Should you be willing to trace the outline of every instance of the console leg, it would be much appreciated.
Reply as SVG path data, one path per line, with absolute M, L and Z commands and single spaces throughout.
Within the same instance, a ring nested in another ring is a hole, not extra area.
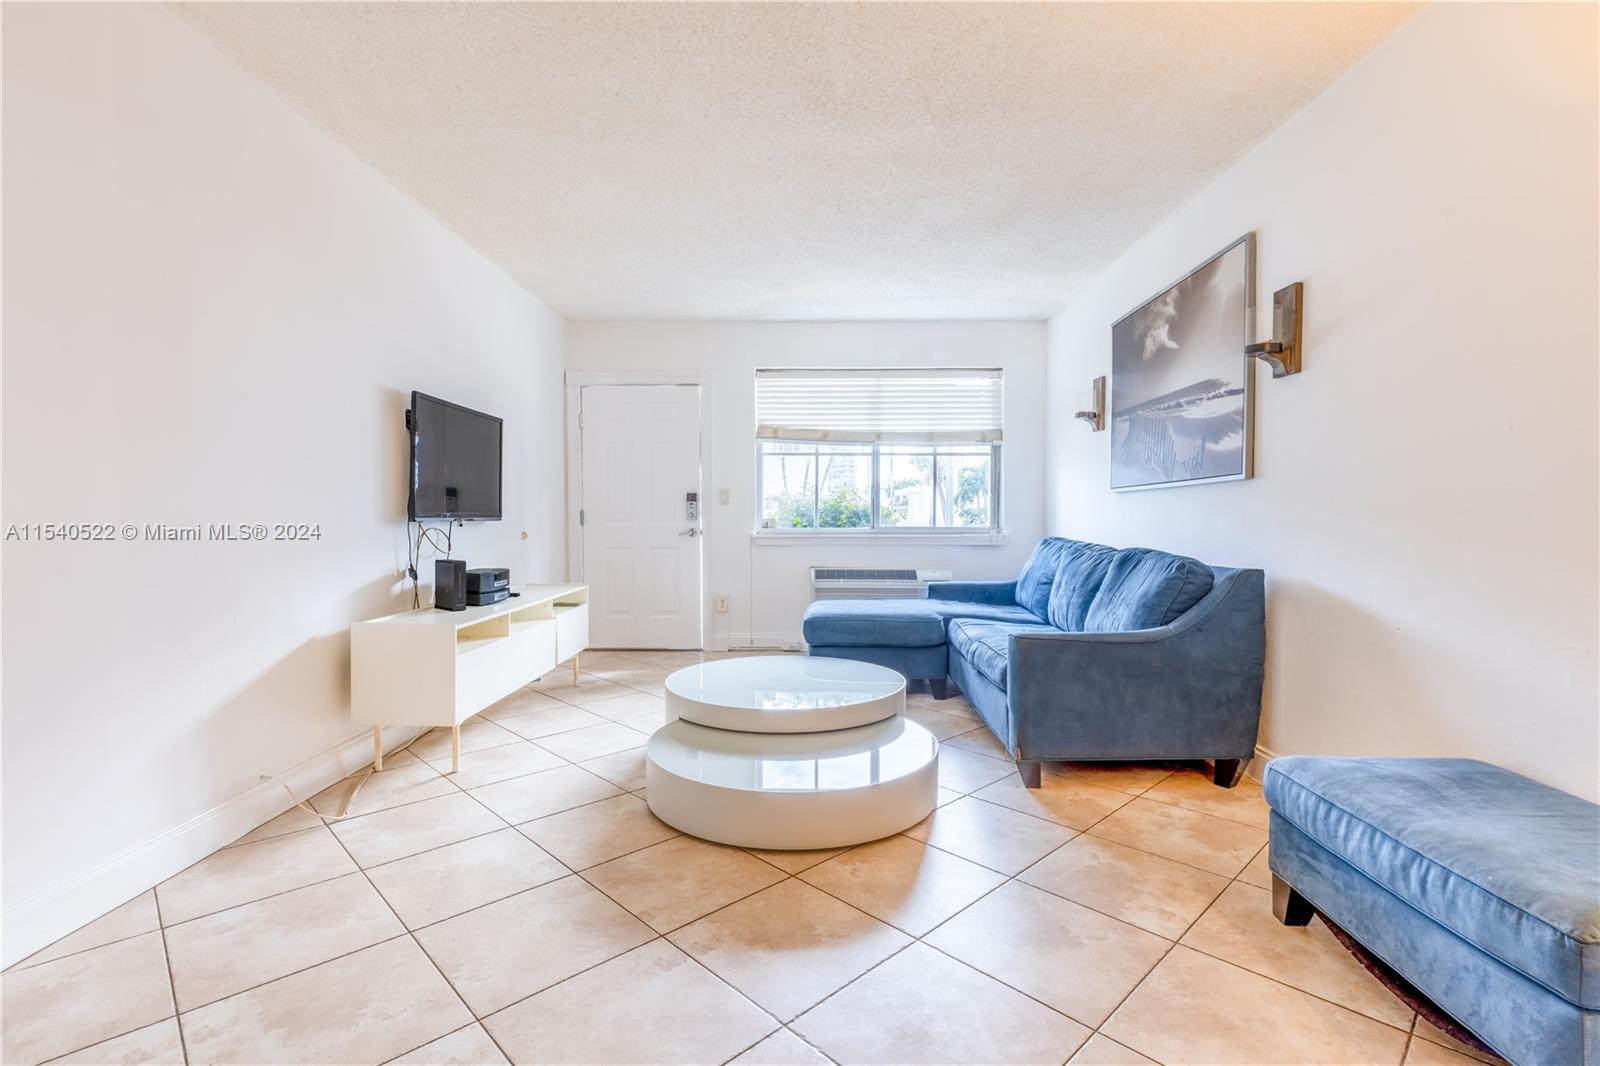
M 1017 770 L 1024 786 L 1030 789 L 1040 788 L 1042 784 L 1042 762 L 1034 760 L 1018 760 L 1016 764 Z
M 931 695 L 938 700 L 944 700 L 948 697 L 947 680 L 942 679 L 929 679 L 928 683 Z
M 373 763 L 374 772 L 382 772 L 383 765 L 382 726 L 374 726 L 373 735 L 374 758 Z
M 1274 873 L 1272 879 L 1272 895 L 1273 913 L 1280 923 L 1287 926 L 1306 926 L 1315 914 L 1314 906 Z
M 459 723 L 452 726 L 452 773 L 459 773 L 460 765 L 460 727 Z
M 579 685 L 580 667 L 580 654 L 575 654 L 572 660 L 572 682 L 575 687 Z
M 1246 761 L 1241 759 L 1216 759 L 1214 763 L 1213 780 L 1216 785 L 1225 788 L 1233 788 L 1243 776 L 1243 771 Z

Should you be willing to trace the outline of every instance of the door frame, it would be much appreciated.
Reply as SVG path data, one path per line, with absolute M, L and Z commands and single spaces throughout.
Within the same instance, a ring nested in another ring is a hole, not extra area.
M 714 485 L 711 406 L 711 385 L 708 375 L 698 371 L 591 371 L 567 369 L 564 376 L 565 394 L 564 416 L 566 443 L 565 496 L 568 580 L 583 583 L 584 528 L 578 521 L 579 510 L 583 508 L 582 485 L 582 435 L 580 425 L 582 388 L 588 386 L 691 386 L 698 389 L 700 433 L 700 623 L 702 651 L 713 651 L 712 606 L 708 569 L 711 555 L 709 541 L 713 534 L 708 486 Z

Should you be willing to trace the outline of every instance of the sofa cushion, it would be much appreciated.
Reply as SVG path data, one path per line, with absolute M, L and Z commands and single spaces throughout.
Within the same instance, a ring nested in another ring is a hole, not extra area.
M 1010 621 L 1037 622 L 1029 612 L 1014 604 L 1007 605 L 920 599 L 818 600 L 807 609 L 803 622 L 803 637 L 808 645 L 908 647 L 926 647 L 942 645 L 946 640 L 946 621 L 951 618 L 975 618 Z
M 1064 549 L 1059 567 L 1050 591 L 1047 615 L 1048 622 L 1055 627 L 1072 632 L 1082 632 L 1090 606 L 1101 586 L 1111 563 L 1117 554 L 1117 550 L 1105 545 L 1073 541 Z
M 1060 632 L 1054 627 L 1041 623 L 1007 622 L 970 619 L 957 619 L 950 622 L 949 637 L 952 653 L 962 656 L 980 673 L 1002 690 L 1007 690 L 1009 637 L 1021 633 L 1033 634 Z
M 1266 799 L 1276 813 L 1385 890 L 1471 944 L 1581 1008 L 1600 1007 L 1600 806 L 1496 766 L 1466 759 L 1406 759 L 1285 756 L 1269 762 L 1264 781 Z M 1315 901 L 1337 918 L 1335 901 Z
M 1084 617 L 1083 630 L 1087 632 L 1115 632 L 1156 628 L 1172 622 L 1200 601 L 1212 588 L 1213 576 L 1209 567 L 1195 559 L 1144 548 L 1131 548 L 1117 551 Z
M 1017 603 L 1034 615 L 1037 622 L 1046 620 L 1051 589 L 1063 555 L 1069 545 L 1077 543 L 1060 537 L 1045 537 L 1040 540 L 1025 563 L 1017 582 L 1015 595 Z

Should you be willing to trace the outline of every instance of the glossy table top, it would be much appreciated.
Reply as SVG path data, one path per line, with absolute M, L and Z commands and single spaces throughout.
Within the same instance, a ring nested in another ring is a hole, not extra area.
M 665 680 L 667 717 L 723 729 L 772 734 L 800 733 L 850 728 L 890 718 L 903 713 L 905 680 L 898 672 L 877 665 L 850 660 L 802 656 L 747 656 L 700 663 L 674 672 Z

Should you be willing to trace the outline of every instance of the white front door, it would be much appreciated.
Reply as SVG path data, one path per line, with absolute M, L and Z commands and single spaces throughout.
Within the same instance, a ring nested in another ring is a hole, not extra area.
M 590 642 L 594 647 L 689 649 L 702 648 L 701 519 L 704 504 L 700 472 L 700 389 L 692 385 L 595 385 L 580 389 L 581 481 L 581 522 L 583 579 L 590 589 Z M 689 494 L 696 500 L 696 517 L 689 517 Z

